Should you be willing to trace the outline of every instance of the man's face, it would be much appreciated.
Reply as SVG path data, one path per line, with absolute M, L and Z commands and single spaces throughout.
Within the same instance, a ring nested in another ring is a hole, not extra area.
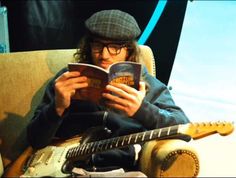
M 125 61 L 128 55 L 127 47 L 123 44 L 125 43 L 120 43 L 112 41 L 102 40 L 95 39 L 90 45 L 91 45 L 91 54 L 93 62 L 93 64 L 94 64 L 105 69 L 109 69 L 108 68 L 111 64 L 123 61 Z

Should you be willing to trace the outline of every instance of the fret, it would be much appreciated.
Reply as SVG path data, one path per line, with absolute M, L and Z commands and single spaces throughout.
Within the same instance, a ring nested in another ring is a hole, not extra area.
M 78 155 L 81 155 L 81 151 L 82 147 L 81 149 L 81 143 L 78 147 Z
M 180 125 L 177 125 L 176 128 L 176 133 L 181 133 Z
M 119 143 L 120 138 L 119 136 L 116 142 L 116 145 L 114 146 L 118 147 L 118 143 Z
M 76 149 L 76 154 L 79 155 L 80 155 L 81 150 L 81 146 L 77 146 L 79 147 Z
M 73 153 L 74 148 L 74 147 L 70 149 L 70 157 L 72 157 L 74 152 Z
M 105 149 L 108 149 L 109 143 L 110 142 L 106 140 L 106 144 Z
M 72 147 L 68 153 L 68 156 L 71 157 L 73 148 Z
M 126 138 L 126 144 L 129 145 L 131 140 L 129 135 L 127 135 Z
M 76 154 L 77 147 L 74 147 L 73 152 L 73 158 Z
M 67 158 L 69 158 L 71 154 L 71 150 L 70 148 L 67 152 L 66 157 Z
M 144 141 L 145 136 L 146 132 L 144 132 L 142 137 L 142 141 Z
M 101 144 L 100 141 L 97 141 L 97 143 L 96 152 L 101 150 L 100 145 Z
M 171 128 L 170 135 L 174 135 L 178 133 L 179 125 L 174 125 L 176 126 L 171 126 Z
M 92 150 L 92 152 L 95 152 L 95 143 L 93 143 Z
M 87 150 L 87 144 L 85 142 L 83 145 L 83 149 L 82 154 L 85 155 Z
M 154 130 L 152 130 L 150 134 L 149 139 L 152 139 L 152 137 Z
M 81 155 L 81 143 L 78 147 L 78 155 Z
M 145 141 L 149 141 L 150 140 L 150 136 L 152 132 L 153 131 L 145 131 L 145 136 L 143 142 Z
M 122 137 L 123 138 L 122 141 L 121 146 L 123 146 L 124 145 L 125 137 L 126 136 Z
M 78 151 L 79 147 L 76 147 L 75 150 L 75 155 L 78 156 Z
M 99 151 L 102 151 L 103 149 L 103 141 L 100 141 L 99 147 Z
M 105 140 L 102 140 L 100 146 L 100 150 L 103 151 L 104 149 L 105 144 Z
M 152 136 L 152 140 L 153 138 L 157 138 L 157 134 L 159 131 L 160 130 L 153 130 Z M 157 132 L 157 131 L 158 131 L 158 132 Z
M 139 133 L 138 135 L 138 133 L 136 134 L 135 135 L 133 142 L 132 141 L 133 144 L 137 142 L 138 140 Z
M 80 146 L 77 146 L 77 152 L 81 151 L 80 150 Z
M 141 133 L 138 135 L 137 142 L 135 142 L 135 143 L 143 141 L 142 140 L 142 133 Z
M 168 127 L 167 135 L 171 134 L 170 133 L 170 131 L 171 127 Z
M 79 148 L 81 147 L 77 146 L 76 149 L 76 155 L 79 155 Z
M 127 135 L 128 136 L 124 136 L 124 145 L 128 145 L 129 143 L 128 144 L 129 140 L 129 136 Z
M 126 146 L 128 142 L 128 136 L 123 136 L 122 139 L 123 137 L 122 142 L 122 146 Z
M 90 143 L 87 143 L 86 146 L 85 150 L 85 154 L 89 154 L 90 147 Z
M 89 149 L 88 149 L 87 153 L 89 154 L 93 153 L 92 150 L 93 142 L 92 142 L 88 144 Z
M 96 140 L 94 143 L 94 148 L 93 149 L 95 153 L 96 151 L 98 146 L 98 142 Z
M 137 132 L 134 142 L 135 144 L 137 142 L 138 134 Z
M 158 136 L 158 138 L 160 138 L 162 130 L 163 129 L 159 129 Z
M 130 135 L 128 141 L 128 145 L 130 143 L 132 136 L 133 135 Z
M 96 141 L 95 144 L 94 151 L 97 152 L 99 146 L 99 142 Z
M 86 143 L 84 145 L 83 154 L 84 156 L 87 152 L 87 144 Z
M 161 137 L 167 136 L 168 134 L 167 135 L 168 129 L 169 128 L 162 128 Z
M 130 143 L 133 144 L 135 143 L 136 135 L 137 134 L 131 134 Z
M 109 139 L 111 140 L 110 148 L 113 148 L 114 147 L 113 144 L 116 140 L 116 138 Z
M 74 157 L 75 155 L 75 148 L 76 150 L 75 146 L 72 150 L 72 155 L 70 156 Z
M 113 148 L 112 144 L 110 144 L 110 148 Z
M 83 155 L 85 145 L 83 143 L 81 146 L 81 150 L 80 154 Z

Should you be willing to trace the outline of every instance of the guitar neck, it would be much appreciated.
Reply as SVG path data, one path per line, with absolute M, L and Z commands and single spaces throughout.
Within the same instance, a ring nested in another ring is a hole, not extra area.
M 193 123 L 183 124 L 162 128 L 133 134 L 117 137 L 112 138 L 99 141 L 82 144 L 76 147 L 71 148 L 67 152 L 66 159 L 75 159 L 81 156 L 90 155 L 94 153 L 101 152 L 110 149 L 119 148 L 138 143 L 140 143 L 156 139 L 162 139 L 171 137 L 179 135 L 187 135 L 194 139 L 198 139 L 215 133 L 219 133 L 220 135 L 225 136 L 233 132 L 234 126 L 232 122 L 211 122 L 205 123 Z
M 82 144 L 81 144 L 68 150 L 66 157 L 66 159 L 75 159 L 81 156 L 90 155 L 94 153 L 96 153 L 104 151 L 111 149 L 123 147 L 130 145 L 144 142 L 156 139 L 162 139 L 168 137 L 173 136 L 178 134 L 179 126 L 181 125 L 177 125 L 173 126 L 163 128 L 148 131 L 127 135 L 103 140 Z

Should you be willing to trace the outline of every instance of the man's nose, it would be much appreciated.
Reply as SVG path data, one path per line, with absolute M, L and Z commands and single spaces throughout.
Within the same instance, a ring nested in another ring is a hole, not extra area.
M 102 58 L 105 59 L 109 58 L 110 56 L 110 54 L 107 48 L 107 47 L 104 46 L 103 50 L 102 51 Z

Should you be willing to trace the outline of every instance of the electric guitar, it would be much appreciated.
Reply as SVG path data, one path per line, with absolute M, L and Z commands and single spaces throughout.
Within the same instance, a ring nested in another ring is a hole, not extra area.
M 78 137 L 64 141 L 65 142 L 50 145 L 38 150 L 34 150 L 29 146 L 24 152 L 9 168 L 5 173 L 4 177 L 42 177 L 46 176 L 57 177 L 63 177 L 70 176 L 70 166 L 73 162 L 77 161 L 82 158 L 90 155 L 96 153 L 111 149 L 124 147 L 132 144 L 141 143 L 152 140 L 157 139 L 162 139 L 171 138 L 180 135 L 188 135 L 193 139 L 197 139 L 216 133 L 218 133 L 223 136 L 229 134 L 233 132 L 234 128 L 233 124 L 228 122 L 208 122 L 206 123 L 192 123 L 176 125 L 168 127 L 137 133 L 103 140 L 80 144 L 81 138 L 82 137 Z

